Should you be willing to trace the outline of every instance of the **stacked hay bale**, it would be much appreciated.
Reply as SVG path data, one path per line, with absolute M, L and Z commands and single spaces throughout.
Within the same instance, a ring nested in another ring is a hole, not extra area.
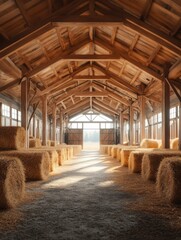
M 139 147 L 133 146 L 128 146 L 130 147 L 126 147 L 122 148 L 120 155 L 120 161 L 122 166 L 128 167 L 128 161 L 130 153 L 138 148 Z
M 1 156 L 0 159 L 0 209 L 5 209 L 15 207 L 20 201 L 23 198 L 25 190 L 25 178 L 23 166 L 19 159 L 14 157 Z
M 26 133 L 24 128 L 20 127 L 0 127 L 0 149 L 3 150 L 16 150 L 25 148 L 25 141 Z
M 170 141 L 170 148 L 176 150 L 180 149 L 179 148 L 179 139 L 177 138 L 173 139 Z
M 20 160 L 23 165 L 25 172 L 25 177 L 27 181 L 38 180 L 44 180 L 48 178 L 49 172 L 49 165 L 50 159 L 48 153 L 45 151 L 26 151 L 28 150 L 19 151 L 13 150 L 15 151 L 2 151 L 0 152 L 0 156 L 16 157 L 20 159 Z
M 168 157 L 177 156 L 181 156 L 181 151 L 158 151 L 160 152 L 145 153 L 142 160 L 142 169 L 141 171 L 142 177 L 144 180 L 148 180 L 155 181 L 156 179 L 158 169 L 161 162 L 164 158 Z
M 143 139 L 140 144 L 140 147 L 143 148 L 158 148 L 159 145 L 157 140 L 153 139 Z
M 111 149 L 111 156 L 112 158 L 116 158 L 117 156 L 117 150 L 119 146 L 115 145 L 117 146 L 113 146 Z
M 150 149 L 152 148 L 146 149 L 141 149 L 141 148 L 137 150 L 131 152 L 128 160 L 128 169 L 133 173 L 141 173 L 142 159 L 145 153 L 152 152 L 156 150 L 154 149 Z
M 156 182 L 156 186 L 158 194 L 163 198 L 170 202 L 175 203 L 181 203 L 181 157 L 171 157 L 169 158 L 164 158 L 159 167 Z
M 109 145 L 108 148 L 108 155 L 111 156 L 111 152 L 112 148 L 113 147 L 116 145 Z
M 29 141 L 29 148 L 40 148 L 42 146 L 41 141 L 39 138 L 30 138 Z

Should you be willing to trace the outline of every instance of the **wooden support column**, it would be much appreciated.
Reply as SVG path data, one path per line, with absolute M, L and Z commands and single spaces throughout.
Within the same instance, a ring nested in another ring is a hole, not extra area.
M 52 140 L 56 142 L 56 112 L 57 110 L 56 105 L 54 105 L 52 113 L 53 127 L 53 129 Z
M 120 133 L 120 144 L 123 144 L 123 137 L 124 125 L 123 118 L 123 114 L 124 113 L 120 112 L 119 119 Z
M 179 107 L 179 137 L 178 135 L 179 139 L 179 150 L 181 150 L 181 102 L 180 100 Z
M 140 96 L 140 110 L 141 108 L 140 115 L 140 141 L 145 138 L 145 98 L 144 96 Z
M 36 116 L 34 114 L 33 119 L 33 137 L 37 138 L 36 137 Z
M 64 142 L 63 137 L 64 124 L 63 123 L 63 114 L 61 110 L 60 111 L 60 144 L 62 144 Z
M 0 102 L 0 126 L 2 126 L 2 102 Z
M 44 95 L 42 98 L 42 145 L 45 146 L 47 145 L 47 95 Z
M 133 108 L 131 105 L 129 109 L 130 110 L 129 123 L 129 144 L 132 145 L 133 145 L 133 129 L 134 117 L 134 113 Z
M 162 83 L 162 147 L 165 148 L 170 148 L 170 88 L 168 83 L 165 79 Z
M 21 82 L 21 126 L 25 129 L 26 133 L 25 147 L 28 148 L 29 142 L 28 125 L 28 98 L 29 84 L 29 80 L 27 79 Z

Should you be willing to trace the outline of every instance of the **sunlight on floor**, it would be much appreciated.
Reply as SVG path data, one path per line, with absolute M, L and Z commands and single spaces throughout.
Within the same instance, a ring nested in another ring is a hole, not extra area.
M 105 181 L 100 183 L 99 182 L 98 186 L 103 187 L 108 187 L 114 185 L 114 181 Z
M 82 169 L 77 172 L 82 173 L 84 173 L 97 172 L 102 170 L 106 168 L 106 167 L 95 166 L 97 167 L 93 166 L 95 167 L 90 167 Z
M 47 188 L 62 187 L 68 186 L 79 182 L 79 181 L 83 180 L 87 178 L 86 176 L 72 176 L 70 177 L 64 177 L 59 179 L 53 180 L 50 182 L 44 185 L 43 188 Z

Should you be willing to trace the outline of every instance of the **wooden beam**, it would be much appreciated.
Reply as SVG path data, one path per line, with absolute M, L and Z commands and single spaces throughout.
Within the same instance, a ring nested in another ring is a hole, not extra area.
M 95 43 L 101 46 L 106 49 L 110 48 L 109 49 L 110 51 L 115 52 L 120 55 L 120 58 L 122 58 L 126 60 L 130 63 L 137 67 L 141 70 L 153 77 L 158 79 L 162 81 L 163 80 L 162 76 L 150 68 L 137 61 L 130 57 L 128 53 L 122 52 L 116 48 L 112 46 L 107 42 L 105 40 L 101 40 L 97 38 L 93 41 L 95 41 Z
M 21 125 L 25 130 L 25 148 L 28 148 L 29 143 L 28 138 L 29 140 L 28 131 L 28 96 L 29 80 L 27 79 L 21 83 Z
M 72 47 L 71 47 L 67 50 L 63 52 L 62 53 L 61 55 L 53 59 L 52 59 L 48 62 L 35 68 L 31 71 L 29 71 L 26 75 L 27 77 L 31 77 L 38 74 L 38 73 L 47 68 L 54 65 L 55 64 L 62 60 L 65 60 L 65 58 L 69 58 L 70 57 L 69 55 L 83 47 L 89 43 L 89 40 L 85 40 L 78 44 Z
M 120 144 L 123 144 L 123 139 L 124 127 L 124 123 L 123 114 L 124 113 L 120 112 L 119 117 L 119 121 L 120 135 Z
M 170 148 L 170 89 L 169 85 L 165 79 L 162 84 L 162 148 Z
M 24 3 L 20 0 L 15 0 L 16 4 L 20 11 L 20 12 L 22 15 L 24 19 L 28 26 L 32 25 L 31 24 L 31 19 L 28 14 L 29 13 L 25 10 L 24 5 Z
M 42 98 L 42 145 L 45 146 L 47 145 L 47 97 L 45 94 Z
M 61 145 L 64 141 L 64 129 L 63 124 L 64 126 L 63 121 L 63 114 L 61 109 L 60 111 L 60 116 L 59 114 L 60 120 L 60 138 L 59 142 Z
M 77 97 L 107 97 L 107 93 L 101 92 L 80 92 L 74 95 Z
M 114 14 L 116 16 L 121 16 L 126 19 L 124 22 L 125 25 L 130 28 L 134 31 L 148 38 L 165 47 L 171 51 L 179 55 L 181 55 L 181 41 L 178 40 L 160 31 L 160 30 L 153 27 L 151 25 L 144 22 L 140 20 L 136 17 L 123 10 L 122 8 L 117 5 L 116 5 L 109 0 L 105 1 L 106 0 L 98 0 L 110 9 L 110 14 Z
M 61 58 L 61 60 L 76 61 L 85 61 L 83 60 L 92 61 L 108 61 L 119 60 L 120 58 L 120 56 L 116 54 L 110 54 L 112 55 L 107 54 L 103 55 L 104 54 L 100 55 L 102 54 L 95 55 L 91 54 L 81 55 L 83 54 L 78 55 L 78 54 L 76 55 L 72 54 Z
M 0 60 L 0 70 L 1 70 L 6 74 L 9 76 L 18 79 L 16 78 L 21 78 L 22 76 L 22 72 L 12 61 L 8 56 L 6 59 Z
M 52 114 L 52 139 L 55 143 L 56 141 L 56 118 L 57 108 L 55 104 L 53 105 Z
M 109 113 L 118 115 L 118 112 L 114 109 L 112 107 L 108 106 L 103 102 L 105 101 L 99 101 L 96 99 L 93 100 L 93 106 L 95 104 L 99 106 L 104 110 L 108 111 Z
M 123 22 L 124 19 L 121 17 L 109 16 L 108 14 L 107 16 L 99 15 L 89 16 L 91 15 L 85 16 L 79 16 L 71 15 L 73 16 L 63 17 L 58 17 L 52 18 L 52 23 L 54 27 L 68 27 L 74 25 L 72 24 L 76 24 L 76 26 L 90 26 L 97 27 L 102 25 L 103 26 L 119 26 L 121 22 Z
M 179 139 L 179 150 L 181 150 L 181 100 L 179 103 L 179 137 L 178 135 Z M 181 95 L 181 90 L 180 93 Z
M 133 135 L 134 131 L 133 130 L 134 116 L 134 111 L 132 106 L 130 106 L 129 109 L 129 145 L 133 145 Z
M 11 81 L 11 82 L 7 84 L 2 86 L 1 88 L 0 86 L 0 93 L 6 90 L 16 86 L 20 84 L 21 80 L 19 79 L 15 79 L 17 80 Z
M 65 115 L 65 113 L 69 113 L 71 111 L 76 109 L 80 109 L 83 105 L 88 104 L 89 104 L 89 100 L 87 99 L 85 99 L 81 101 L 77 103 L 77 102 L 73 105 L 67 109 L 66 109 L 62 111 Z
M 135 87 L 131 85 L 127 82 L 122 79 L 112 72 L 103 68 L 103 67 L 96 63 L 95 64 L 94 62 L 93 67 L 97 69 L 109 77 L 113 79 L 121 84 L 123 89 L 125 89 L 125 90 L 130 92 L 130 90 L 134 92 L 134 93 L 141 94 L 142 92 L 138 89 Z
M 146 113 L 145 108 L 145 98 L 142 94 L 142 96 L 140 96 L 140 111 L 141 109 L 140 114 L 140 137 L 142 141 L 145 137 L 145 120 L 146 118 L 145 111 Z
M 148 16 L 152 6 L 153 0 L 147 0 L 145 4 L 145 6 L 141 16 L 141 20 L 146 20 L 146 19 Z
M 107 76 L 103 76 L 105 75 L 99 76 L 91 76 L 85 75 L 81 75 L 79 76 L 75 76 L 74 75 L 73 80 L 92 80 L 90 81 L 97 80 L 107 80 L 110 78 Z
M 121 103 L 127 106 L 130 106 L 130 102 L 128 101 L 124 98 L 115 93 L 110 90 L 106 89 L 106 90 L 100 86 L 95 83 L 93 83 L 93 86 L 99 90 L 104 91 L 107 95 L 107 96 L 112 98 L 120 103 Z

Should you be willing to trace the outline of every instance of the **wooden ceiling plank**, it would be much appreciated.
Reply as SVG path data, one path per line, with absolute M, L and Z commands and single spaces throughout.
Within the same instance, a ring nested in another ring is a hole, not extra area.
M 177 54 L 181 55 L 181 42 L 178 40 L 164 33 L 148 24 L 142 21 L 125 11 L 121 8 L 116 5 L 109 0 L 105 1 L 106 0 L 98 0 L 101 2 L 105 5 L 109 7 L 114 13 L 114 15 L 121 16 L 127 20 L 123 22 L 125 25 L 133 30 L 138 32 L 139 34 L 143 35 L 148 38 L 149 38 L 158 43 Z
M 74 75 L 73 80 L 107 80 L 110 78 L 107 76 L 103 76 L 105 75 L 99 76 L 92 76 L 82 75 L 80 76 L 75 76 Z
M 125 81 L 121 78 L 115 74 L 110 71 L 105 69 L 96 63 L 95 64 L 94 62 L 93 67 L 97 69 L 103 73 L 111 78 L 112 78 L 121 84 L 123 89 L 128 90 L 126 91 L 130 91 L 130 90 L 135 93 L 140 94 L 142 94 L 142 92 L 138 89 L 135 87 L 134 87 L 127 82 Z
M 158 44 L 151 55 L 147 61 L 146 66 L 149 66 L 156 56 L 160 50 L 161 49 L 161 45 L 159 44 Z
M 77 97 L 107 97 L 107 94 L 103 92 L 79 92 L 74 95 Z
M 118 54 L 119 52 L 120 58 L 122 58 L 126 60 L 130 63 L 137 67 L 141 70 L 150 75 L 153 77 L 154 77 L 162 81 L 163 79 L 163 77 L 159 74 L 157 73 L 153 70 L 137 61 L 130 57 L 128 53 L 122 52 L 118 49 L 112 46 L 108 43 L 103 40 L 101 40 L 97 38 L 93 41 L 95 41 L 95 43 L 99 45 L 99 43 L 102 47 L 105 46 L 105 48 L 109 48 L 111 50 L 109 51 L 116 52 Z
M 6 59 L 2 60 L 0 60 L 0 68 L 3 72 L 9 76 L 13 77 L 14 78 L 21 78 L 22 76 L 22 72 L 12 61 L 8 56 Z
M 153 0 L 148 0 L 145 2 L 145 6 L 141 16 L 141 20 L 146 20 L 146 19 L 148 16 L 152 6 L 153 2 Z
M 28 14 L 24 7 L 24 3 L 20 0 L 15 0 L 16 4 L 20 11 L 24 19 L 28 26 L 31 26 L 31 19 Z
M 40 66 L 39 66 L 26 74 L 29 77 L 31 77 L 37 74 L 46 68 L 51 66 L 60 61 L 61 60 L 62 60 L 66 57 L 68 58 L 70 54 L 84 46 L 90 42 L 88 40 L 84 40 L 86 41 L 83 41 L 77 45 L 74 46 L 69 48 L 70 49 L 65 50 L 61 55 L 62 56 L 55 57 L 57 58 L 52 59 L 48 62 Z

